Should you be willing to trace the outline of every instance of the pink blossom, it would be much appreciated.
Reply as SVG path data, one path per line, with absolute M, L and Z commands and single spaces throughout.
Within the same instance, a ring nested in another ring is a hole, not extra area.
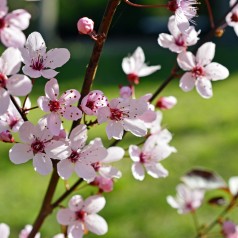
M 175 198 L 171 196 L 169 196 L 167 197 L 167 201 L 172 208 L 178 209 L 178 213 L 182 214 L 186 213 L 193 212 L 198 208 L 201 206 L 204 196 L 204 190 L 198 189 L 192 189 L 183 184 L 179 184 L 176 189 L 177 191 L 177 195 Z
M 7 130 L 13 130 L 11 131 L 16 132 L 18 131 L 20 127 L 23 123 L 24 122 L 20 114 L 12 102 L 10 102 L 9 107 L 7 111 L 7 112 L 0 116 L 0 133 Z
M 224 222 L 223 221 L 222 227 L 222 231 L 225 237 L 226 238 L 238 238 L 238 226 L 232 222 L 228 220 Z
M 18 48 L 22 47 L 25 43 L 26 39 L 24 33 L 21 31 L 24 30 L 29 26 L 29 21 L 31 17 L 31 15 L 26 11 L 22 9 L 15 10 L 9 13 L 8 12 L 7 1 L 5 0 L 1 0 L 0 9 L 0 38 L 2 43 L 7 47 L 13 47 Z
M 160 97 L 158 101 L 156 103 L 156 107 L 160 108 L 162 110 L 167 110 L 173 108 L 177 103 L 177 99 L 173 96 L 170 96 L 166 97 Z
M 61 127 L 61 116 L 68 120 L 77 120 L 82 117 L 82 113 L 80 109 L 78 107 L 71 105 L 78 101 L 80 97 L 80 93 L 77 90 L 73 89 L 65 91 L 59 99 L 58 100 L 59 92 L 59 86 L 57 80 L 53 78 L 47 82 L 45 86 L 45 92 L 46 96 L 42 96 L 38 98 L 37 102 L 42 111 L 49 112 L 49 113 L 46 117 L 50 132 L 54 135 L 59 135 Z
M 109 105 L 106 107 L 99 108 L 98 113 L 98 117 L 97 119 L 99 124 L 106 122 L 108 122 L 106 129 L 106 132 L 109 139 L 113 138 L 116 139 L 121 140 L 124 132 L 124 130 L 129 131 L 136 136 L 142 137 L 147 134 L 147 130 L 143 121 L 137 118 L 141 115 L 147 110 L 148 106 L 146 100 L 139 100 L 127 98 L 125 99 L 117 98 L 110 101 Z
M 0 223 L 0 230 L 1 238 L 8 238 L 10 234 L 10 229 L 8 225 L 4 223 Z
M 19 235 L 19 238 L 28 238 L 29 235 L 32 229 L 32 225 L 27 225 L 23 228 L 25 229 L 22 229 Z M 40 238 L 40 233 L 37 233 L 35 236 L 35 238 Z
M 57 214 L 57 220 L 60 224 L 68 226 L 67 231 L 68 236 L 74 238 L 82 238 L 85 232 L 90 231 L 98 235 L 104 235 L 108 230 L 108 226 L 106 222 L 102 217 L 97 214 L 105 205 L 106 202 L 104 197 L 96 195 L 88 197 L 85 201 L 80 195 L 75 195 L 70 199 L 68 206 L 69 208 L 60 209 Z
M 197 0 L 172 0 L 168 2 L 168 7 L 175 15 L 175 21 L 180 31 L 186 33 L 189 27 L 189 22 L 192 22 L 192 18 L 196 16 L 197 12 L 197 8 L 191 5 L 199 4 Z
M 238 37 L 238 4 L 232 9 L 231 13 L 230 11 L 226 17 L 226 21 L 229 26 L 233 27 L 236 34 Z M 230 6 L 232 7 L 235 3 L 237 1 L 233 0 L 230 0 Z
M 199 35 L 200 31 L 197 32 L 193 26 L 189 26 L 189 27 L 186 32 L 186 33 L 181 32 L 177 26 L 175 22 L 175 16 L 171 16 L 169 19 L 168 26 L 169 32 L 170 30 L 171 35 L 165 33 L 161 33 L 159 36 L 158 41 L 159 45 L 165 48 L 169 48 L 172 52 L 179 53 L 186 50 L 188 46 L 191 46 L 196 44 L 199 38 L 198 37 L 198 33 Z
M 0 134 L 0 141 L 7 143 L 13 143 L 14 141 L 14 139 L 10 131 L 6 130 L 7 131 L 2 131 Z
M 84 112 L 88 115 L 97 115 L 98 109 L 102 107 L 104 107 L 108 105 L 108 101 L 106 97 L 104 95 L 100 90 L 92 90 L 88 95 L 84 97 L 81 103 L 81 107 Z
M 84 34 L 89 34 L 93 32 L 94 26 L 94 22 L 90 19 L 86 17 L 82 17 L 84 18 L 80 18 L 77 23 L 77 26 L 79 33 Z
M 69 148 L 70 152 L 67 158 L 60 161 L 57 165 L 57 170 L 60 177 L 64 179 L 68 179 L 74 171 L 75 171 L 78 176 L 84 179 L 89 182 L 93 181 L 96 176 L 96 171 L 92 165 L 99 162 L 107 156 L 107 150 L 103 147 L 101 142 L 98 142 L 99 138 L 92 141 L 86 146 L 87 134 L 87 129 L 85 125 L 79 125 L 73 129 L 69 137 Z
M 183 70 L 187 71 L 180 80 L 180 86 L 182 90 L 186 92 L 192 90 L 195 86 L 198 93 L 204 98 L 210 98 L 213 94 L 211 81 L 222 80 L 229 76 L 229 72 L 227 68 L 218 63 L 211 62 L 214 57 L 215 53 L 215 44 L 211 42 L 207 42 L 200 47 L 197 52 L 196 57 L 190 52 L 183 52 L 178 55 L 177 61 L 179 65 Z
M 134 163 L 133 164 L 131 170 L 132 168 L 132 173 L 135 179 L 142 181 L 145 177 L 145 169 L 148 174 L 154 178 L 166 177 L 168 175 L 168 171 L 161 165 L 160 161 L 161 161 L 166 158 L 173 152 L 175 152 L 173 147 L 170 147 L 168 144 L 164 143 L 160 143 L 152 137 L 149 137 L 144 144 L 142 148 L 137 147 L 139 146 L 134 145 L 130 145 L 129 149 L 129 153 L 130 157 Z
M 45 119 L 43 119 L 35 126 L 31 123 L 27 121 L 23 123 L 19 130 L 19 137 L 23 143 L 17 143 L 10 149 L 9 154 L 10 159 L 13 163 L 18 164 L 24 163 L 28 161 L 33 158 L 33 166 L 35 170 L 39 173 L 43 175 L 47 175 L 51 172 L 53 168 L 51 159 L 59 159 L 57 160 L 65 159 L 69 155 L 69 151 L 68 147 L 64 142 L 60 141 L 56 141 L 52 140 L 52 135 L 47 127 L 47 123 Z
M 131 98 L 133 94 L 133 90 L 134 91 L 132 86 L 131 85 L 129 86 L 121 86 L 120 89 L 120 97 L 123 98 Z
M 160 65 L 154 66 L 147 66 L 147 64 L 145 64 L 145 56 L 143 51 L 141 47 L 137 47 L 137 48 L 132 55 L 127 57 L 123 58 L 122 64 L 122 68 L 128 79 L 131 84 L 138 84 L 139 82 L 140 77 L 148 76 L 149 75 L 160 69 L 161 67 Z
M 69 59 L 70 55 L 69 50 L 62 48 L 58 48 L 52 49 L 46 52 L 46 47 L 45 42 L 40 33 L 36 32 L 32 32 L 28 37 L 26 42 L 25 47 L 20 49 L 22 54 L 23 62 L 26 65 L 22 69 L 23 73 L 33 78 L 38 78 L 42 76 L 48 79 L 55 77 L 59 73 L 53 69 L 63 66 Z
M 99 192 L 111 192 L 113 189 L 114 182 L 113 179 L 109 178 L 105 178 L 105 177 L 99 175 L 98 177 L 97 175 L 93 182 L 90 183 L 90 185 L 97 186 L 99 188 Z
M 92 165 L 94 168 L 101 176 L 109 179 L 114 178 L 120 178 L 121 176 L 121 172 L 116 168 L 110 165 L 112 163 L 118 161 L 122 159 L 125 153 L 124 149 L 123 149 L 119 147 L 115 146 L 107 149 L 107 153 L 105 157 L 99 162 L 92 164 Z M 94 142 L 98 144 L 98 147 L 102 147 L 103 146 L 101 140 L 96 140 L 98 141 Z
M 21 63 L 21 57 L 20 52 L 16 49 L 11 47 L 5 50 L 0 58 L 0 98 L 1 104 L 0 111 L 0 115 L 4 114 L 7 110 L 9 106 L 10 102 L 10 95 L 17 96 L 24 96 L 28 94 L 31 90 L 32 88 L 32 84 L 30 79 L 26 76 L 21 74 L 17 74 L 20 69 Z M 13 76 L 9 77 L 7 77 L 11 75 Z

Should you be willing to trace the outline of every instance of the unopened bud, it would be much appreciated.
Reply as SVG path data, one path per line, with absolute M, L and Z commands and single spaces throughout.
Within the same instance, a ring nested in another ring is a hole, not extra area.
M 120 87 L 120 97 L 123 98 L 131 98 L 133 93 L 133 90 L 131 86 L 124 86 Z
M 159 99 L 156 104 L 156 107 L 161 109 L 164 110 L 170 109 L 174 107 L 176 105 L 177 101 L 177 99 L 173 96 L 169 96 L 167 97 L 163 97 L 159 98 Z
M 222 37 L 224 33 L 224 29 L 220 28 L 218 28 L 215 32 L 215 36 L 218 37 Z
M 11 132 L 7 130 L 5 131 L 4 131 L 0 133 L 0 141 L 8 143 L 13 143 L 14 141 L 14 139 L 11 133 L 9 133 Z
M 77 26 L 79 33 L 84 34 L 89 34 L 93 32 L 94 26 L 94 22 L 90 19 L 86 17 L 82 17 L 84 18 L 80 18 L 78 21 Z

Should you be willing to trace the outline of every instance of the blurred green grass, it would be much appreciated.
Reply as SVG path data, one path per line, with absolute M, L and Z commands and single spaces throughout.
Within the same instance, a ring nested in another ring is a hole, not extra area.
M 231 75 L 227 80 L 213 83 L 214 97 L 209 100 L 202 99 L 195 91 L 184 93 L 178 87 L 178 79 L 174 80 L 161 94 L 165 96 L 172 95 L 177 96 L 178 102 L 176 107 L 163 113 L 163 126 L 167 127 L 173 134 L 173 139 L 171 143 L 179 151 L 161 163 L 168 169 L 170 174 L 167 178 L 155 180 L 146 175 L 145 181 L 140 182 L 133 179 L 130 170 L 131 162 L 129 158 L 125 158 L 117 164 L 123 173 L 123 177 L 116 182 L 114 191 L 109 194 L 105 194 L 107 205 L 100 214 L 106 219 L 109 225 L 109 231 L 103 238 L 155 238 L 194 237 L 195 233 L 192 219 L 187 215 L 181 216 L 166 203 L 166 195 L 175 195 L 175 188 L 179 181 L 179 177 L 192 167 L 200 166 L 215 170 L 227 180 L 231 176 L 238 175 L 238 165 L 237 161 L 238 148 L 237 144 L 238 140 L 237 122 L 238 118 L 237 102 L 238 80 L 238 71 L 236 57 L 237 50 L 229 47 L 222 47 L 217 49 L 215 61 L 223 64 L 230 69 Z M 8 158 L 8 150 L 12 145 L 1 144 L 0 169 L 0 195 L 1 199 L 0 208 L 0 222 L 5 222 L 11 226 L 11 238 L 18 237 L 19 230 L 26 224 L 31 224 L 38 213 L 50 176 L 41 176 L 33 171 L 31 162 L 17 166 L 12 164 Z M 123 57 L 133 52 L 136 47 L 135 42 L 142 46 L 145 51 L 147 61 L 150 65 L 161 64 L 163 69 L 151 76 L 141 79 L 141 83 L 136 90 L 137 97 L 155 90 L 169 74 L 171 68 L 175 61 L 176 56 L 166 50 L 159 48 L 155 42 L 145 41 L 138 39 L 129 43 L 117 42 L 108 42 L 103 53 L 93 89 L 101 89 L 110 99 L 118 95 L 117 84 L 125 85 L 127 82 L 120 65 Z M 76 44 L 70 44 L 70 49 L 72 56 L 71 60 L 59 70 L 60 74 L 56 77 L 60 83 L 60 91 L 72 88 L 80 89 L 83 80 L 83 76 L 90 54 L 92 45 L 80 42 Z M 41 231 L 43 238 L 50 238 L 61 230 L 53 213 L 46 221 Z M 215 214 L 219 212 L 216 208 L 206 206 L 205 209 L 201 208 L 198 213 L 202 223 L 211 220 Z M 44 94 L 45 79 L 36 80 L 31 100 L 35 106 L 37 97 Z M 91 138 L 103 135 L 104 145 L 111 144 L 106 139 L 105 131 L 101 129 L 88 132 Z M 29 115 L 30 120 L 36 121 L 42 114 L 39 109 Z M 126 147 L 134 142 L 134 137 L 127 134 L 127 140 L 123 142 Z M 94 191 L 91 187 L 77 191 L 85 196 Z M 56 197 L 64 190 L 64 182 L 60 180 Z M 96 235 L 90 234 L 86 237 L 96 237 Z M 70 123 L 66 123 L 66 127 L 70 128 Z M 68 182 L 73 183 L 75 177 Z

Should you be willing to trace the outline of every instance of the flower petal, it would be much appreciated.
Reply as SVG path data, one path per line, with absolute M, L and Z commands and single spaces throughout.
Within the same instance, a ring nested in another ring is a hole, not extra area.
M 68 204 L 68 206 L 70 210 L 75 212 L 81 210 L 84 204 L 84 203 L 83 199 L 81 195 L 74 195 L 70 200 Z
M 141 137 L 146 135 L 147 131 L 147 129 L 143 121 L 142 121 L 138 119 L 132 120 L 128 119 L 124 119 L 123 126 L 126 131 L 129 131 L 136 136 Z
M 190 52 L 182 52 L 178 54 L 177 61 L 179 65 L 180 68 L 186 71 L 191 71 L 195 66 L 195 56 Z
M 228 77 L 229 76 L 229 72 L 227 68 L 222 65 L 218 63 L 213 62 L 209 64 L 205 67 L 206 77 L 207 77 L 213 81 L 220 80 L 222 80 Z
M 52 141 L 46 144 L 45 151 L 48 156 L 49 157 L 53 159 L 62 160 L 63 160 L 69 157 L 71 152 L 70 148 L 62 141 L 58 141 L 52 140 Z
M 57 113 L 53 112 L 51 112 L 47 117 L 47 122 L 49 129 L 53 136 L 54 134 L 55 136 L 59 135 L 61 127 L 61 121 L 60 117 Z
M 38 103 L 39 108 L 45 112 L 50 112 L 49 101 L 50 101 L 49 98 L 48 98 L 44 96 L 40 96 L 37 100 L 37 105 Z
M 32 83 L 30 79 L 26 76 L 21 74 L 16 74 L 12 76 L 7 80 L 7 82 L 6 86 L 10 94 L 11 94 L 15 96 L 25 96 L 31 92 L 32 88 Z
M 28 145 L 19 143 L 17 144 L 16 144 L 10 149 L 9 154 L 10 160 L 15 164 L 20 164 L 25 163 L 31 159 L 33 158 L 33 151 L 31 149 L 30 145 Z
M 141 152 L 141 151 L 140 147 L 139 147 L 135 145 L 130 145 L 129 148 L 129 152 L 128 150 L 131 159 L 135 162 L 139 162 L 140 161 L 140 157 L 139 159 Z
M 79 162 L 78 161 L 75 165 L 75 171 L 78 176 L 89 182 L 93 181 L 95 179 L 96 175 L 96 173 L 93 167 L 90 165 Z
M 74 212 L 67 208 L 63 208 L 64 209 L 60 209 L 58 212 L 56 218 L 57 216 L 57 220 L 59 224 L 64 225 L 70 225 L 75 219 L 75 214 Z
M 195 79 L 192 74 L 191 72 L 188 72 L 184 73 L 181 79 L 180 78 L 180 82 L 179 85 L 182 90 L 186 92 L 191 91 L 194 87 L 195 83 Z
M 196 83 L 196 87 L 197 91 L 202 97 L 207 99 L 212 97 L 213 96 L 212 87 L 211 81 L 204 77 L 197 79 Z
M 79 99 L 81 95 L 80 94 L 77 90 L 73 89 L 71 89 L 66 91 L 65 91 L 61 97 L 60 96 L 60 100 L 64 102 L 68 105 L 74 104 L 74 103 L 78 102 Z
M 121 140 L 124 132 L 123 127 L 121 123 L 122 122 L 113 121 L 109 121 L 109 122 L 106 128 L 106 132 L 108 137 L 108 139 L 115 138 L 113 139 Z
M 138 76 L 141 77 L 147 76 L 155 72 L 160 69 L 161 69 L 161 66 L 160 65 L 154 66 L 149 66 L 145 65 L 141 67 L 138 71 Z
M 33 166 L 35 170 L 36 171 L 42 175 L 46 175 L 50 173 L 51 171 L 52 173 L 53 167 L 52 162 L 50 158 L 45 154 L 41 153 L 36 154 L 33 158 Z
M 59 161 L 57 165 L 57 170 L 60 177 L 65 180 L 69 179 L 72 174 L 74 171 L 74 166 L 69 159 L 65 159 L 60 161 Z
M 113 146 L 115 147 L 111 147 L 107 149 L 108 155 L 107 154 L 106 158 L 104 158 L 102 162 L 104 163 L 108 163 L 115 162 L 122 159 L 125 153 L 124 149 L 123 149 L 120 147 Z
M 0 88 L 0 100 L 1 104 L 0 109 L 0 115 L 1 115 L 7 112 L 7 110 L 10 104 L 10 97 L 8 91 L 7 92 L 4 88 Z
M 15 48 L 9 47 L 11 48 L 7 48 L 3 53 L 1 57 L 2 61 L 1 68 L 1 73 L 5 74 L 6 75 L 12 75 L 18 73 L 20 69 L 21 65 L 21 55 L 19 50 Z M 2 32 L 1 33 L 2 35 Z
M 43 77 L 47 79 L 49 79 L 54 77 L 59 73 L 53 69 L 44 69 L 40 71 L 42 76 Z
M 229 187 L 230 191 L 233 196 L 237 196 L 238 192 L 238 176 L 234 177 L 231 177 L 229 180 Z
M 97 213 L 104 208 L 104 207 L 106 203 L 106 201 L 104 197 L 97 195 L 93 195 L 95 196 L 91 196 L 87 198 L 84 202 L 84 206 L 83 210 L 87 212 L 88 213 Z
M 96 214 L 89 214 L 91 215 L 87 215 L 85 219 L 85 223 L 88 230 L 98 235 L 104 235 L 108 230 L 108 226 L 106 221 L 100 216 Z
M 27 121 L 26 122 L 25 121 L 21 127 L 20 127 L 19 131 L 19 135 L 21 140 L 26 143 L 31 144 L 35 137 L 35 131 L 36 131 L 35 127 L 31 122 Z
M 82 116 L 82 112 L 78 107 L 74 106 L 66 106 L 65 110 L 64 110 L 62 115 L 65 119 L 70 120 L 77 120 L 81 118 Z
M 145 167 L 148 174 L 154 178 L 157 178 L 164 177 L 168 176 L 168 171 L 159 163 L 153 164 L 155 163 L 151 163 L 149 164 L 145 164 Z
M 196 55 L 196 61 L 200 66 L 204 66 L 208 64 L 213 60 L 215 53 L 215 49 L 216 45 L 214 43 L 210 42 L 206 42 L 201 46 L 199 48 Z
M 48 67 L 52 69 L 63 66 L 70 58 L 70 53 L 67 49 L 63 48 L 54 48 L 56 49 L 52 49 L 46 53 L 46 59 L 44 63 L 45 67 Z
M 35 70 L 30 67 L 31 66 L 26 65 L 24 66 L 23 66 L 22 70 L 24 74 L 30 76 L 32 78 L 37 78 L 41 77 L 41 71 Z
M 45 88 L 45 93 L 48 98 L 52 100 L 55 100 L 59 95 L 59 88 L 58 81 L 54 78 L 51 79 L 46 83 Z
M 81 149 L 85 145 L 87 138 L 87 129 L 86 125 L 78 125 L 78 126 L 74 128 L 70 134 L 69 138 L 70 140 L 72 149 L 75 150 Z
M 0 230 L 1 238 L 8 238 L 10 234 L 10 229 L 8 225 L 4 223 L 1 223 L 0 226 Z
M 141 163 L 137 162 L 133 163 L 131 170 L 132 170 L 132 175 L 133 173 L 134 178 L 141 181 L 144 180 L 145 174 L 144 168 L 143 167 Z

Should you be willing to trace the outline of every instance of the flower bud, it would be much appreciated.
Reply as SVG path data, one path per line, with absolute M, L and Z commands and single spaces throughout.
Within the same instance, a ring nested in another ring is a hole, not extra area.
M 130 86 L 124 86 L 120 87 L 120 97 L 123 98 L 131 98 L 133 93 L 133 88 Z
M 77 23 L 77 26 L 79 33 L 84 34 L 89 34 L 93 32 L 94 24 L 94 22 L 90 19 L 86 17 L 82 17 L 84 18 L 80 18 Z
M 156 107 L 161 109 L 164 110 L 170 109 L 174 107 L 176 105 L 177 101 L 177 99 L 173 96 L 169 96 L 167 97 L 163 97 L 159 98 L 159 99 L 156 104 Z
M 11 132 L 7 130 L 5 131 L 4 131 L 0 133 L 0 141 L 8 143 L 13 143 L 14 141 L 14 139 L 11 133 L 9 133 Z

